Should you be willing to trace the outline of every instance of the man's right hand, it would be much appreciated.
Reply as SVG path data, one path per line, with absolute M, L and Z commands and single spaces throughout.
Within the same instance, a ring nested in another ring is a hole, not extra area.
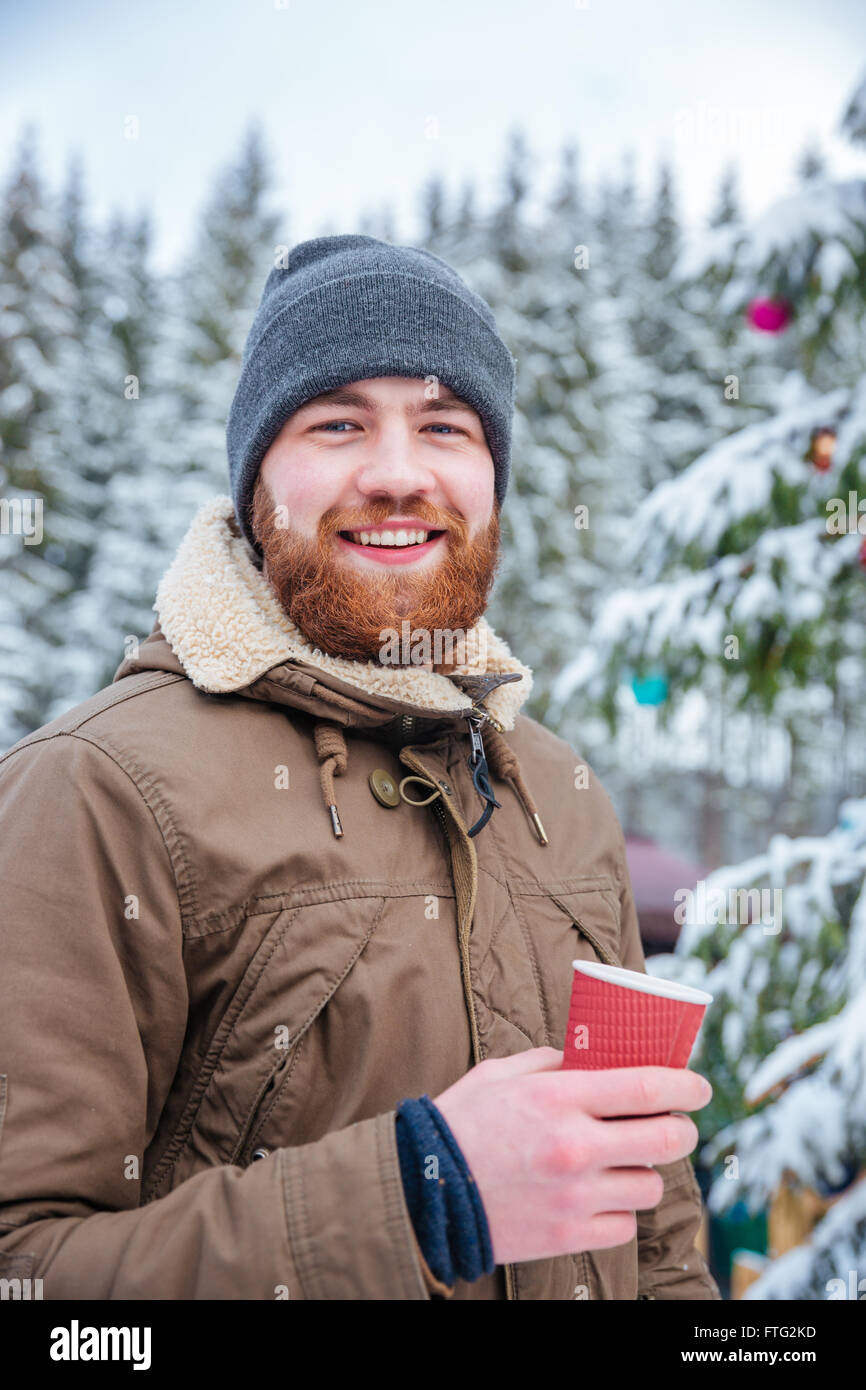
M 658 1206 L 664 1194 L 663 1178 L 647 1165 L 669 1163 L 690 1154 L 698 1142 L 698 1130 L 688 1115 L 671 1112 L 699 1110 L 711 1099 L 712 1090 L 704 1078 L 689 1069 L 649 1066 L 603 1070 L 562 1070 L 563 1051 L 544 1047 L 480 1063 L 434 1100 L 460 1146 L 482 1196 L 496 1264 L 529 1261 L 625 1244 L 637 1234 L 636 1211 Z

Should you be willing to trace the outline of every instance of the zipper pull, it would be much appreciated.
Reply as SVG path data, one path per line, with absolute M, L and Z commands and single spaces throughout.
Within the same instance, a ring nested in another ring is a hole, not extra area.
M 522 673 L 513 672 L 504 674 L 498 673 L 486 673 L 482 675 L 472 674 L 460 675 L 454 674 L 449 678 L 469 696 L 474 708 L 478 708 L 480 701 L 484 700 L 494 690 L 503 684 L 523 679 Z M 492 716 L 488 716 L 495 725 L 496 723 Z
M 467 760 L 475 789 L 486 803 L 482 816 L 467 832 L 470 837 L 475 836 L 486 824 L 492 814 L 493 808 L 501 808 L 501 804 L 496 799 L 489 782 L 489 772 L 481 732 L 482 720 L 489 717 L 486 711 L 478 710 L 465 716 L 468 722 L 471 742 L 471 751 Z

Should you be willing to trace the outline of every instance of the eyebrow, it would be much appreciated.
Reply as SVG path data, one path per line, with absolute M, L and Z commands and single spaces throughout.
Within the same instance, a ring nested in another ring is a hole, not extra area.
M 299 406 L 297 413 L 317 406 L 334 405 L 342 405 L 375 411 L 380 408 L 378 402 L 371 397 L 350 387 L 338 387 L 325 392 Z M 415 416 L 431 411 L 461 411 L 476 415 L 473 407 L 455 395 L 443 396 L 405 405 L 405 413 L 410 416 Z

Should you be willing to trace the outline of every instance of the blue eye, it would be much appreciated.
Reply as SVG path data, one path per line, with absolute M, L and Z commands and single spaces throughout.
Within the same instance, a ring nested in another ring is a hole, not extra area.
M 346 432 L 345 428 L 355 429 L 353 422 L 341 420 L 323 422 L 311 428 L 316 431 L 320 430 L 331 432 Z M 451 433 L 465 433 L 460 428 L 443 422 L 435 422 L 423 428 L 441 431 L 447 431 Z

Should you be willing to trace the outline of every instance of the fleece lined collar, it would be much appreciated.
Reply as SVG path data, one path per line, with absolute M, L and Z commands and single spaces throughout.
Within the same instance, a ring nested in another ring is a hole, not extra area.
M 159 586 L 155 604 L 160 628 L 186 673 L 198 688 L 209 693 L 233 693 L 248 687 L 267 672 L 286 663 L 299 663 L 343 682 L 375 704 L 377 697 L 398 701 L 426 715 L 468 711 L 472 700 L 446 675 L 411 666 L 398 667 L 329 656 L 312 646 L 286 613 L 252 558 L 249 546 L 238 531 L 231 497 L 221 495 L 204 504 L 193 520 Z M 523 678 L 497 687 L 484 699 L 484 706 L 506 731 L 514 727 L 514 720 L 532 687 L 532 671 L 512 655 L 509 648 L 482 616 L 474 631 L 478 645 L 469 648 L 486 654 L 486 673 L 518 674 Z M 455 667 L 453 676 L 481 674 L 478 663 Z

